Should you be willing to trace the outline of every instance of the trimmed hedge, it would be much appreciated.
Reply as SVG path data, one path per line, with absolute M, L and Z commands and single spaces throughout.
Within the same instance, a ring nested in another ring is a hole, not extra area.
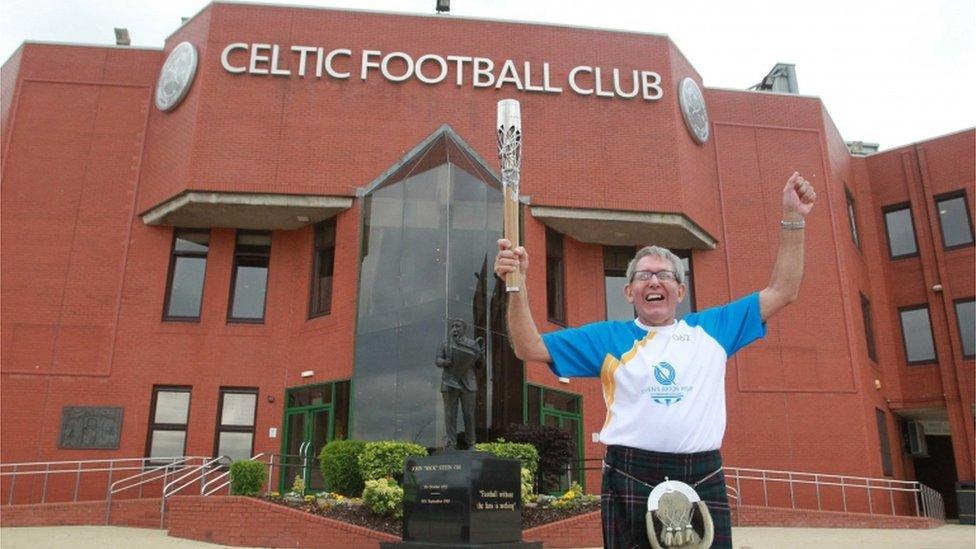
M 533 478 L 538 471 L 539 457 L 539 453 L 534 445 L 527 443 L 506 442 L 503 438 L 497 442 L 476 443 L 475 448 L 476 450 L 490 453 L 498 457 L 510 459 L 518 459 L 521 463 L 521 467 L 528 469 Z
M 233 495 L 255 496 L 259 495 L 260 491 L 266 480 L 267 474 L 264 463 L 257 461 L 243 460 L 233 461 L 230 467 L 230 488 Z
M 322 449 L 319 456 L 320 466 L 325 484 L 325 490 L 349 497 L 358 497 L 363 493 L 364 481 L 360 473 L 358 458 L 366 446 L 365 442 L 357 440 L 335 440 L 326 444 Z
M 366 507 L 374 513 L 379 515 L 392 516 L 399 518 L 402 517 L 404 492 L 401 486 L 391 478 L 383 478 L 379 479 L 365 481 L 365 488 L 363 492 L 363 502 Z
M 392 441 L 367 442 L 358 457 L 359 470 L 363 481 L 375 480 L 389 477 L 395 479 L 398 484 L 402 481 L 405 462 L 408 456 L 424 456 L 428 455 L 426 448 L 415 443 Z

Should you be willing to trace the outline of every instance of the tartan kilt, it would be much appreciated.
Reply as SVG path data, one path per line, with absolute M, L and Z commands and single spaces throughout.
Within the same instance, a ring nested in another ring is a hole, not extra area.
M 604 547 L 617 549 L 650 548 L 646 530 L 647 501 L 652 487 L 664 481 L 664 477 L 692 485 L 722 466 L 721 454 L 718 450 L 687 454 L 677 454 L 653 452 L 622 446 L 609 446 L 604 461 L 601 501 Z M 694 488 L 708 508 L 713 521 L 715 534 L 712 548 L 732 548 L 730 510 L 727 497 L 724 474 L 720 472 Z M 693 524 L 696 530 L 701 532 L 701 521 L 696 512 Z M 621 471 L 649 485 L 642 484 L 617 472 Z

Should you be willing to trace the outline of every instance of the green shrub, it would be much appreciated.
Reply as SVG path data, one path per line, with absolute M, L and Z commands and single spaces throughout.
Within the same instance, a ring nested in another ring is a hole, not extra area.
M 539 457 L 538 471 L 541 485 L 540 493 L 558 489 L 558 479 L 566 470 L 566 466 L 576 458 L 573 441 L 569 433 L 552 426 L 512 424 L 504 436 L 507 440 L 531 444 L 537 449 Z
M 362 493 L 364 486 L 364 482 L 359 469 L 358 458 L 367 443 L 357 440 L 336 440 L 324 445 L 319 457 L 320 465 L 325 484 L 325 490 L 349 497 L 359 497 Z
M 372 480 L 366 480 L 363 492 L 363 502 L 366 507 L 374 513 L 386 516 L 402 517 L 402 505 L 404 492 L 401 486 L 390 477 Z
M 579 484 L 574 481 L 563 495 L 557 498 L 553 498 L 548 501 L 548 506 L 557 509 L 578 509 L 584 507 L 591 507 L 597 505 L 600 500 L 600 496 L 585 494 Z
M 528 503 L 533 503 L 538 499 L 534 491 L 534 477 L 528 468 L 522 467 L 521 470 L 521 500 L 524 505 Z
M 360 475 L 364 481 L 380 479 L 390 476 L 398 482 L 402 481 L 405 462 L 408 456 L 427 456 L 427 451 L 425 447 L 413 443 L 394 441 L 367 442 L 362 452 L 358 457 Z
M 479 443 L 474 446 L 476 450 L 490 453 L 498 457 L 510 459 L 518 459 L 521 463 L 521 467 L 528 469 L 533 478 L 538 470 L 539 454 L 537 450 L 532 444 L 524 443 L 506 442 L 503 438 L 497 442 L 483 443 Z
M 257 461 L 243 460 L 233 461 L 230 467 L 230 483 L 231 493 L 235 495 L 254 496 L 258 495 L 267 478 L 267 474 L 264 463 Z

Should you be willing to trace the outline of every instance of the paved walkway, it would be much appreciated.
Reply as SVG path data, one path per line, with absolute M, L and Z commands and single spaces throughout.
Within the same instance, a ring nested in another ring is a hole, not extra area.
M 931 530 L 784 528 L 746 527 L 733 529 L 735 549 L 819 549 L 823 548 L 878 549 L 900 548 L 923 549 L 972 549 L 976 544 L 976 527 L 952 524 Z M 64 526 L 56 527 L 0 528 L 0 549 L 30 549 L 52 547 L 69 547 L 73 549 L 102 549 L 108 547 L 138 547 L 142 549 L 179 548 L 214 548 L 218 545 L 170 537 L 162 530 L 106 526 Z

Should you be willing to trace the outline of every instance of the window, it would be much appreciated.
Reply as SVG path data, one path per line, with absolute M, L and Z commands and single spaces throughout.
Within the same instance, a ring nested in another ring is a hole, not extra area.
M 603 246 L 605 291 L 606 315 L 606 320 L 631 320 L 635 318 L 634 307 L 625 299 L 624 288 L 628 282 L 626 276 L 626 269 L 629 262 L 635 255 L 635 248 L 626 246 Z
M 964 191 L 960 191 L 945 195 L 936 198 L 936 207 L 941 229 L 943 244 L 946 249 L 969 246 L 973 244 L 973 231 L 970 221 L 970 217 Z
M 164 309 L 164 320 L 199 320 L 209 244 L 209 231 L 194 229 L 175 229 L 174 234 Z
M 226 456 L 230 462 L 243 459 L 250 459 L 253 454 L 253 444 L 257 405 L 257 389 L 251 388 L 236 389 L 232 388 L 221 388 L 217 414 L 218 421 L 215 445 L 215 456 Z
M 954 304 L 958 328 L 964 357 L 969 358 L 976 356 L 976 299 L 971 298 L 954 301 Z
M 866 342 L 868 356 L 872 361 L 877 362 L 876 353 L 875 342 L 873 334 L 873 322 L 870 303 L 867 297 L 862 293 L 860 293 L 860 299 Z
M 903 339 L 905 346 L 907 360 L 910 364 L 914 363 L 933 362 L 936 358 L 928 307 L 924 305 L 899 309 Z
M 331 303 L 336 235 L 336 219 L 334 218 L 316 224 L 314 229 L 313 258 L 309 311 L 309 318 L 331 313 Z
M 910 206 L 906 203 L 885 208 L 884 213 L 886 227 L 888 238 L 890 255 L 892 259 L 917 255 L 917 249 Z
M 879 439 L 883 474 L 885 476 L 892 476 L 893 472 L 889 438 L 888 434 L 887 421 L 885 412 L 876 408 L 876 420 Z
M 263 322 L 265 310 L 265 303 L 271 242 L 271 232 L 238 231 L 235 249 L 233 276 L 231 291 L 229 320 L 239 322 Z
M 171 458 L 180 457 L 185 455 L 186 438 L 191 389 L 187 387 L 158 387 L 154 387 L 150 415 L 150 425 L 147 443 L 147 455 L 153 464 L 164 463 Z
M 565 325 L 566 321 L 565 300 L 565 272 L 563 235 L 546 226 L 547 305 L 548 320 L 558 324 Z
M 847 210 L 852 240 L 855 246 L 859 248 L 859 241 L 855 209 L 855 202 L 850 190 L 845 187 L 845 192 L 847 203 Z

